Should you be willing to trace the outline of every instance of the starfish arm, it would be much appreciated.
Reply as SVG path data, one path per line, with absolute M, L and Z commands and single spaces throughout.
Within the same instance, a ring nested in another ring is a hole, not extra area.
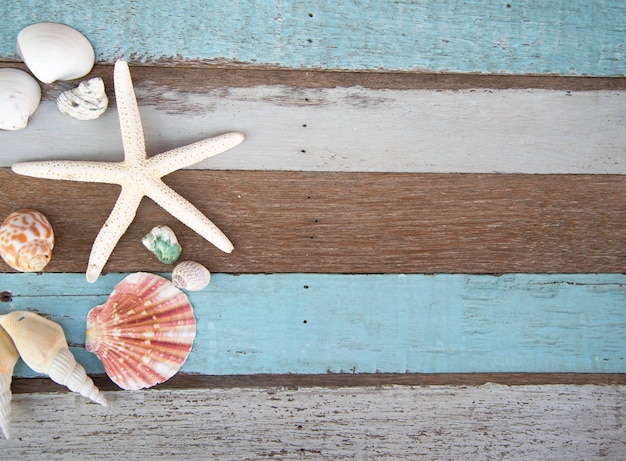
M 155 172 L 158 177 L 164 176 L 174 171 L 187 167 L 237 146 L 244 140 L 244 134 L 237 132 L 233 132 L 210 138 L 185 146 L 162 153 L 150 158 L 149 163 L 151 171 Z
M 161 207 L 215 246 L 226 253 L 230 253 L 234 248 L 231 242 L 219 228 L 204 215 L 191 203 L 170 188 L 160 180 L 150 181 L 145 190 L 145 194 L 157 203 Z
M 114 82 L 116 101 L 122 137 L 125 156 L 125 161 L 130 165 L 135 165 L 146 159 L 146 155 L 144 135 L 130 72 L 128 65 L 124 60 L 120 59 L 115 63 L 114 72 Z
M 138 207 L 143 196 L 140 188 L 131 186 L 123 187 L 123 188 L 113 209 L 97 236 L 93 244 L 86 273 L 86 278 L 89 283 L 95 282 L 101 273 L 113 250 L 134 219 Z
M 36 162 L 19 162 L 12 165 L 12 171 L 18 174 L 26 176 L 48 179 L 65 180 L 85 182 L 120 184 L 125 174 L 120 163 L 112 162 L 59 161 L 40 161 Z

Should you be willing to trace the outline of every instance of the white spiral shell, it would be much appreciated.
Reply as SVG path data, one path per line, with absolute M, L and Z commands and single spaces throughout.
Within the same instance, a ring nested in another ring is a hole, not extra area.
M 38 83 L 27 73 L 19 69 L 11 68 L 2 68 L 0 71 L 0 129 L 7 130 L 18 130 L 23 129 L 27 126 L 29 118 L 36 110 L 40 104 L 41 94 L 41 90 Z
M 207 287 L 210 282 L 211 276 L 210 272 L 206 267 L 199 263 L 194 261 L 184 261 L 175 266 L 172 272 L 172 282 L 176 287 L 192 291 L 199 291 Z
M 19 358 L 18 352 L 14 345 L 12 340 L 6 331 L 0 327 L 0 427 L 6 439 L 10 438 L 11 403 L 12 395 L 10 387 L 12 379 L 13 370 L 15 365 Z
M 17 52 L 36 78 L 45 83 L 52 83 L 58 80 L 73 80 L 84 76 L 90 72 L 95 62 L 95 53 L 92 46 L 85 36 L 73 28 L 63 24 L 48 22 L 44 22 L 31 25 L 21 30 L 17 37 Z
M 36 372 L 47 374 L 53 381 L 66 386 L 73 392 L 77 392 L 95 402 L 106 406 L 106 399 L 86 373 L 83 367 L 77 363 L 69 348 L 62 329 L 60 325 L 37 314 L 26 311 L 13 311 L 13 312 L 0 316 L 0 324 L 11 337 L 19 354 L 25 363 Z
M 108 98 L 106 94 L 103 80 L 98 77 L 81 82 L 78 87 L 65 91 L 58 96 L 57 101 L 57 108 L 64 114 L 79 120 L 92 120 L 97 118 L 105 112 L 108 106 Z

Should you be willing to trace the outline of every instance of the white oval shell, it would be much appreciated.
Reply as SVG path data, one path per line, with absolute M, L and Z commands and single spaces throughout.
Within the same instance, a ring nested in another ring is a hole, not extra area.
M 26 127 L 30 116 L 35 112 L 39 105 L 41 97 L 41 90 L 38 83 L 27 73 L 19 69 L 11 68 L 2 68 L 0 71 L 0 129 L 9 130 L 18 130 Z
M 73 28 L 63 24 L 43 22 L 28 26 L 20 31 L 17 37 L 17 52 L 36 78 L 45 83 L 52 83 L 58 80 L 70 80 L 82 77 L 92 70 L 95 60 L 95 54 L 92 46 L 85 36 Z
M 100 78 L 94 78 L 81 82 L 76 88 L 68 90 L 60 94 L 57 99 L 57 108 L 64 114 L 79 120 L 92 120 L 97 118 L 105 112 L 108 106 L 108 98 L 106 94 L 103 80 Z
M 210 271 L 203 265 L 194 261 L 183 261 L 174 267 L 172 274 L 172 283 L 177 287 L 192 291 L 198 291 L 207 287 L 210 282 L 211 276 Z

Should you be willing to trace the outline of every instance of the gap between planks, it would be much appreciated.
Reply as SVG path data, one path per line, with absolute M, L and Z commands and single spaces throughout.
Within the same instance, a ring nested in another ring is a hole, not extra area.
M 532 75 L 513 75 L 442 73 L 371 71 L 359 71 L 302 70 L 279 68 L 244 66 L 227 66 L 193 67 L 177 64 L 168 66 L 162 65 L 131 65 L 131 72 L 134 84 L 140 86 L 145 83 L 156 84 L 168 88 L 174 88 L 182 92 L 205 92 L 212 89 L 283 85 L 288 87 L 317 89 L 341 87 L 360 87 L 368 89 L 422 90 L 457 90 L 483 88 L 488 89 L 541 89 L 574 91 L 626 90 L 626 77 L 575 77 Z M 92 71 L 79 81 L 99 77 L 103 79 L 107 93 L 114 103 L 113 78 L 113 65 L 95 65 Z M 78 80 L 48 84 L 42 84 L 42 100 L 55 100 L 59 93 L 77 85 Z M 28 71 L 27 67 L 21 62 L 0 62 L 0 68 L 13 67 Z
M 317 387 L 329 388 L 352 387 L 408 386 L 480 386 L 488 383 L 511 386 L 542 385 L 626 385 L 626 374 L 616 373 L 441 373 L 431 374 L 409 373 L 303 374 L 264 374 L 242 375 L 203 375 L 179 373 L 164 383 L 155 386 L 152 390 L 259 388 L 280 388 L 293 389 Z M 47 378 L 14 378 L 11 387 L 13 394 L 56 392 L 64 393 L 69 392 L 66 387 L 55 383 Z M 122 391 L 106 375 L 92 375 L 95 384 L 103 391 Z

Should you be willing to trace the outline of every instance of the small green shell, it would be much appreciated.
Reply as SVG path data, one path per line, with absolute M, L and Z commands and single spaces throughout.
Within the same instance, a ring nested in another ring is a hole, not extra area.
M 160 262 L 167 264 L 174 263 L 180 256 L 182 248 L 178 242 L 176 236 L 170 227 L 162 225 L 164 226 L 155 226 L 150 232 L 143 237 L 142 242 L 145 247 L 157 257 Z

